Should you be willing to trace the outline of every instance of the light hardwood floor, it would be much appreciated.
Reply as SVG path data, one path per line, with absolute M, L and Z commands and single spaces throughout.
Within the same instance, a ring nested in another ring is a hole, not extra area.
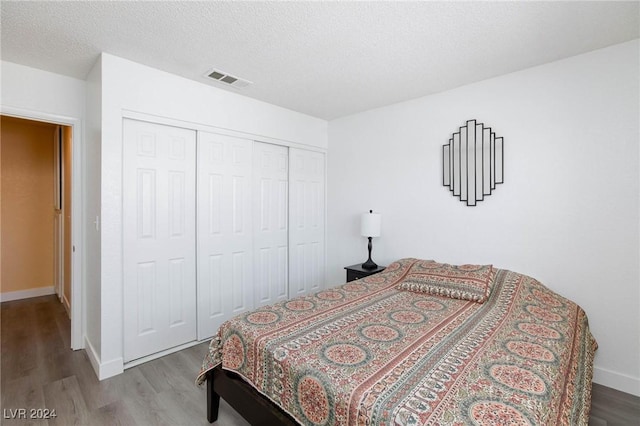
M 84 351 L 73 351 L 69 349 L 70 324 L 63 307 L 53 295 L 19 301 L 1 303 L 1 362 L 0 367 L 1 397 L 0 424 L 10 425 L 206 425 L 206 390 L 193 384 L 206 350 L 206 344 L 198 345 L 127 370 L 121 375 L 102 381 L 98 381 Z M 640 425 L 640 398 L 594 384 L 591 426 Z M 48 420 L 28 419 L 8 419 L 19 409 L 56 409 L 57 418 Z M 222 400 L 217 425 L 232 426 L 249 424 Z
M 121 375 L 99 382 L 84 351 L 70 351 L 70 322 L 63 307 L 53 295 L 19 301 L 5 302 L 0 305 L 1 317 L 1 398 L 0 423 L 4 425 L 155 425 L 206 425 L 206 388 L 195 386 L 194 381 L 207 349 L 206 344 L 201 344 L 127 370 Z M 32 409 L 56 409 L 57 418 L 48 420 L 26 419 L 6 419 L 19 408 Z M 234 410 L 221 401 L 218 425 L 249 425 Z

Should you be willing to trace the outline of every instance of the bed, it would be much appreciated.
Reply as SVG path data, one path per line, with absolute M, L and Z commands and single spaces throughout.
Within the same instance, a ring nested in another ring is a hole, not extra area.
M 486 265 L 451 265 L 409 258 L 393 262 L 384 272 L 310 295 L 286 301 L 243 314 L 223 324 L 210 345 L 196 382 L 207 384 L 208 421 L 215 422 L 220 396 L 252 424 L 355 425 L 463 425 L 468 424 L 567 425 L 588 424 L 593 360 L 597 344 L 590 332 L 585 312 L 573 302 L 555 293 L 531 277 Z

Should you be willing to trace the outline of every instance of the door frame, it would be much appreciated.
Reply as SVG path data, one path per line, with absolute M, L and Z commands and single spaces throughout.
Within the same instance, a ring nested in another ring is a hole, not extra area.
M 0 115 L 72 127 L 72 197 L 71 242 L 72 246 L 71 261 L 71 334 L 70 338 L 72 350 L 84 349 L 84 331 L 86 323 L 84 309 L 84 297 L 83 262 L 84 258 L 83 253 L 82 222 L 83 224 L 82 195 L 83 178 L 82 167 L 82 122 L 80 118 L 12 107 L 0 106 Z
M 64 292 L 64 261 L 66 254 L 64 251 L 64 216 L 63 207 L 64 203 L 60 196 L 65 192 L 63 190 L 64 184 L 61 179 L 64 174 L 64 166 L 61 152 L 62 148 L 62 137 L 61 135 L 63 126 L 57 125 L 54 140 L 54 198 L 54 247 L 55 251 L 54 256 L 54 289 L 60 301 L 64 304 L 63 300 Z

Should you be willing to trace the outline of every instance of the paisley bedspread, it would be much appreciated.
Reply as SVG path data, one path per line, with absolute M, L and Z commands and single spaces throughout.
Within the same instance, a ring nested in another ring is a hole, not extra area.
M 416 259 L 402 259 L 392 264 L 383 272 L 311 295 L 272 305 L 239 316 L 223 324 L 211 345 L 199 376 L 201 382 L 205 372 L 221 363 L 223 368 L 237 373 L 256 389 L 304 425 L 407 425 L 420 424 L 443 425 L 483 424 L 501 425 L 566 425 L 587 424 L 590 405 L 593 358 L 597 345 L 590 332 L 586 315 L 580 307 L 550 290 L 532 278 L 506 270 L 496 270 L 490 295 L 483 303 L 396 289 Z

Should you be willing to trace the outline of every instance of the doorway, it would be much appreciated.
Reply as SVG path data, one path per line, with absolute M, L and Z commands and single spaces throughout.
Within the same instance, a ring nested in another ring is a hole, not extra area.
M 71 313 L 71 278 L 72 274 L 71 265 L 72 254 L 71 231 L 71 225 L 72 213 L 71 209 L 72 193 L 72 178 L 71 174 L 72 156 L 72 129 L 68 126 L 57 125 L 55 129 L 54 146 L 54 236 L 54 287 L 55 291 L 70 317 Z
M 0 207 L 2 213 L 0 223 L 1 240 L 0 267 L 1 271 L 0 288 L 2 301 L 22 299 L 56 293 L 71 320 L 71 348 L 77 349 L 81 348 L 76 335 L 79 321 L 73 321 L 73 316 L 78 310 L 74 289 L 74 281 L 79 281 L 74 254 L 74 226 L 78 221 L 74 214 L 74 189 L 80 182 L 74 182 L 74 133 L 74 126 L 6 115 L 1 115 L 2 147 L 0 152 L 2 177 Z

